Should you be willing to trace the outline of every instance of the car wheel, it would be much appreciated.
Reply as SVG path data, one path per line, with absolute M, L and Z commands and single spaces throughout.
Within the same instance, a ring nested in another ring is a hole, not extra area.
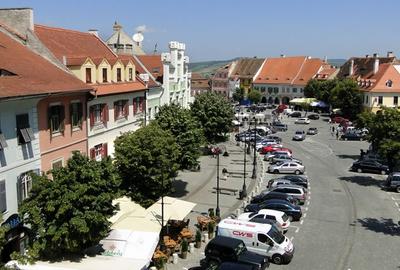
M 397 186 L 396 188 L 396 192 L 400 193 L 400 186 Z
M 363 172 L 361 168 L 358 168 L 357 171 L 358 173 L 362 173 Z
M 385 169 L 384 171 L 383 169 L 381 172 L 382 175 L 385 175 L 386 173 Z
M 276 174 L 277 173 L 279 173 L 279 170 L 276 169 L 272 172 Z
M 278 265 L 282 264 L 283 260 L 282 256 L 279 254 L 274 254 L 272 257 L 272 259 L 273 263 Z
M 299 175 L 300 173 L 299 169 L 298 171 L 297 169 L 295 172 L 296 175 Z
M 344 138 L 345 141 L 349 140 L 347 139 L 349 138 Z

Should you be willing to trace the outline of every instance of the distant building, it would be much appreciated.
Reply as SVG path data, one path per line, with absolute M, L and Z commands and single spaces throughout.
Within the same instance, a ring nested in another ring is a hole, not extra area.
M 313 58 L 305 56 L 289 57 L 282 56 L 277 58 L 266 58 L 260 69 L 254 77 L 253 87 L 261 92 L 262 96 L 262 103 L 284 104 L 288 104 L 291 99 L 304 97 L 304 88 L 309 80 L 313 78 L 327 79 L 332 77 L 335 71 L 335 69 L 324 61 L 318 58 Z
M 195 98 L 196 96 L 205 92 L 207 92 L 211 91 L 210 80 L 199 73 L 192 73 L 191 82 L 191 96 Z
M 367 55 L 364 57 L 352 57 L 341 67 L 337 78 L 352 78 L 357 82 L 363 94 L 363 104 L 365 108 L 374 112 L 380 110 L 381 106 L 392 107 L 399 107 L 400 85 L 400 64 L 392 52 L 388 52 L 386 57 L 379 57 L 379 54 Z
M 229 98 L 229 76 L 230 66 L 229 64 L 224 66 L 217 69 L 211 80 L 211 91 L 222 95 L 227 98 Z
M 255 58 L 242 58 L 231 63 L 231 69 L 229 72 L 229 77 L 231 81 L 235 82 L 236 86 L 239 81 L 239 88 L 244 89 L 245 93 L 245 97 L 251 89 L 254 77 L 261 67 L 265 59 Z
M 110 38 L 107 39 L 105 43 L 117 54 L 140 55 L 144 55 L 145 53 L 142 48 L 142 44 L 143 36 L 140 32 L 135 36 L 139 37 L 137 41 L 135 41 L 128 35 L 123 31 L 122 26 L 115 22 L 113 26 L 113 33 Z M 97 30 L 89 30 L 93 33 L 97 35 Z

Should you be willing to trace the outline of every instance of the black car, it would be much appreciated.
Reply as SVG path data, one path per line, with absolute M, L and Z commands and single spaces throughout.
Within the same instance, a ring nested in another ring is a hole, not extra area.
M 356 171 L 360 173 L 363 172 L 370 172 L 375 173 L 386 174 L 390 173 L 389 167 L 386 165 L 379 162 L 375 160 L 371 160 L 365 159 L 367 160 L 359 160 L 353 163 L 352 167 L 351 168 L 352 171 Z
M 294 111 L 296 112 L 293 112 L 287 115 L 290 117 L 300 118 L 302 116 L 301 112 L 300 112 Z
M 300 220 L 302 213 L 300 206 L 292 204 L 284 200 L 276 199 L 272 199 L 263 202 L 259 204 L 248 204 L 244 209 L 245 212 L 257 212 L 262 209 L 269 209 L 281 211 L 292 218 L 292 220 L 297 221 L 295 220 Z
M 364 139 L 364 137 L 361 133 L 353 132 L 347 132 L 342 135 L 341 134 L 341 139 L 344 140 L 356 140 L 360 141 Z
M 240 263 L 230 262 L 224 262 L 216 269 L 219 270 L 257 270 L 259 269 L 257 266 L 253 265 L 244 264 Z
M 261 203 L 268 200 L 275 199 L 279 199 L 287 201 L 293 204 L 297 204 L 298 203 L 296 199 L 292 196 L 284 193 L 279 192 L 265 191 L 258 195 L 253 197 L 251 201 L 252 204 L 256 204 Z
M 295 177 L 291 177 L 288 175 L 285 176 L 269 180 L 268 183 L 268 185 L 272 184 L 275 180 L 283 179 L 284 180 L 289 180 L 292 184 L 301 186 L 307 189 L 308 187 L 308 181 L 307 179 L 302 177 L 298 175 L 292 175 Z
M 238 239 L 227 237 L 221 236 L 217 236 L 209 242 L 205 248 L 205 254 L 206 258 L 200 261 L 201 267 L 208 268 L 214 266 L 212 265 L 218 266 L 225 262 L 240 263 L 255 266 L 259 270 L 266 269 L 269 265 L 268 259 L 263 256 L 247 250 L 247 249 L 243 241 Z
M 317 114 L 311 114 L 307 116 L 308 119 L 313 120 L 318 120 L 319 119 L 319 115 Z

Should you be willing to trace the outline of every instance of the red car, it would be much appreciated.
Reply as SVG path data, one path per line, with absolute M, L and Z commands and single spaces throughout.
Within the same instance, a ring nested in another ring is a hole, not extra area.
M 276 151 L 287 151 L 291 153 L 293 152 L 291 150 L 287 148 L 277 147 L 273 145 L 268 145 L 270 146 L 266 146 L 262 148 L 261 149 L 260 154 L 263 154 L 264 155 L 271 152 Z
M 334 123 L 342 123 L 344 121 L 349 122 L 349 120 L 343 117 L 340 116 L 336 116 L 334 117 L 330 120 Z

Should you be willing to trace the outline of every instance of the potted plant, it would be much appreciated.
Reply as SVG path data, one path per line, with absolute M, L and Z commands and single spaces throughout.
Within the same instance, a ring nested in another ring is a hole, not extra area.
M 208 223 L 208 233 L 209 239 L 212 239 L 214 236 L 215 227 L 215 223 L 216 222 L 212 221 Z
M 202 236 L 200 230 L 197 230 L 195 236 L 195 247 L 197 248 L 201 248 L 201 244 Z
M 213 218 L 215 216 L 214 209 L 213 208 L 209 208 L 208 210 L 208 214 L 210 218 Z
M 182 259 L 186 259 L 187 258 L 188 246 L 188 242 L 186 238 L 185 237 L 182 241 L 181 246 L 181 257 Z
M 160 270 L 164 270 L 165 265 L 166 261 L 165 257 L 160 257 L 154 260 L 154 267 L 155 265 L 157 269 Z

